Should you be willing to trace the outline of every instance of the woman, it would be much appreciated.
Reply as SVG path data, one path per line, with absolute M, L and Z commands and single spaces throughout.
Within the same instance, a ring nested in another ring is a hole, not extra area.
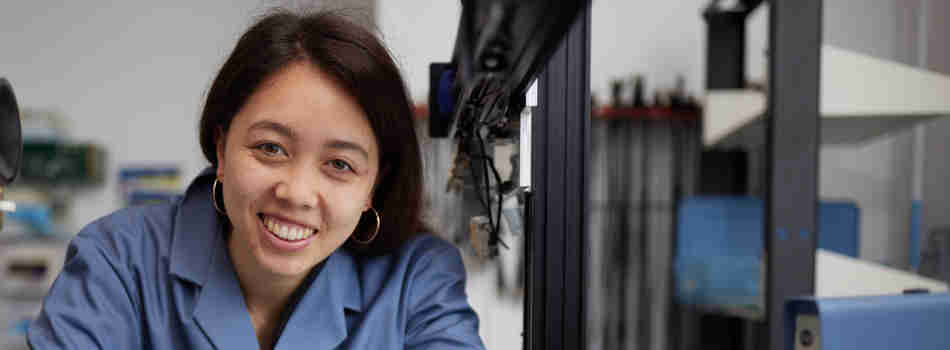
M 200 146 L 212 166 L 197 177 L 181 199 L 169 205 L 127 208 L 90 224 L 72 240 L 64 267 L 45 300 L 42 311 L 28 330 L 28 341 L 34 349 L 336 349 L 481 349 L 477 319 L 464 294 L 465 273 L 457 248 L 420 230 L 421 162 L 407 92 L 392 58 L 374 35 L 334 13 L 299 14 L 280 12 L 262 18 L 243 35 L 211 86 L 200 122 Z

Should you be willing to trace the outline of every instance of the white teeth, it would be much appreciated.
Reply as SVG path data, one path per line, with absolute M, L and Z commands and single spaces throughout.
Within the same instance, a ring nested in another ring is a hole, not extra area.
M 276 219 L 269 216 L 264 216 L 264 223 L 267 229 L 279 237 L 283 239 L 292 241 L 306 238 L 313 234 L 314 230 L 309 228 L 304 227 L 279 221 Z

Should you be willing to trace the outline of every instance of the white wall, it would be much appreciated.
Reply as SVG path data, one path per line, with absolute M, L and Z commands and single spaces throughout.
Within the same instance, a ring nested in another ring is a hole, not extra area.
M 908 264 L 908 232 L 910 225 L 910 163 L 910 133 L 904 132 L 883 137 L 864 144 L 841 146 L 823 146 L 820 151 L 819 178 L 820 198 L 825 199 L 843 199 L 853 201 L 860 207 L 860 229 L 859 258 L 905 269 Z
M 194 1 L 172 0 L 156 2 L 91 0 L 87 1 L 18 1 L 5 4 L 0 12 L 0 74 L 12 82 L 21 107 L 57 110 L 67 121 L 72 139 L 79 141 L 90 141 L 104 146 L 108 154 L 105 186 L 77 194 L 65 230 L 72 233 L 93 219 L 119 208 L 116 180 L 119 167 L 130 164 L 162 163 L 180 165 L 185 179 L 190 179 L 207 164 L 201 155 L 197 140 L 197 123 L 203 96 L 215 73 L 243 29 L 250 23 L 251 16 L 266 8 L 253 1 Z
M 461 4 L 457 1 L 435 0 L 380 0 L 377 4 L 377 23 L 384 40 L 391 50 L 402 70 L 412 97 L 418 103 L 426 103 L 428 96 L 429 63 L 438 62 L 447 62 L 451 60 L 456 31 L 461 12 Z
M 824 42 L 833 45 L 847 48 L 877 57 L 892 59 L 898 58 L 898 29 L 897 2 L 905 3 L 909 0 L 826 0 L 824 4 L 824 15 L 827 20 L 824 21 Z M 911 64 L 916 62 L 905 62 Z
M 700 13 L 709 0 L 646 1 L 594 0 L 592 5 L 591 44 L 591 91 L 602 101 L 608 101 L 610 95 L 609 82 L 618 78 L 628 80 L 635 74 L 644 74 L 648 102 L 653 100 L 652 91 L 658 88 L 667 90 L 674 87 L 678 74 L 686 78 L 687 92 L 698 95 L 703 91 L 705 75 L 705 24 Z

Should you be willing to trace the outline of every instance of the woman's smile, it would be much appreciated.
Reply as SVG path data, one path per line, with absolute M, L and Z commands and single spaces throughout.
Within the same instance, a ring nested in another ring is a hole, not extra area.
M 312 227 L 301 225 L 297 223 L 271 215 L 262 213 L 258 215 L 261 226 L 261 234 L 266 237 L 265 241 L 269 242 L 272 247 L 282 251 L 295 251 L 303 249 L 307 247 L 313 239 L 319 233 L 318 229 Z

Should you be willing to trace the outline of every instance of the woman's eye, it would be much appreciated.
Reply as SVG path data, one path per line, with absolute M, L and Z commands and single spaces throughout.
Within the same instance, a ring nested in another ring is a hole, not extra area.
M 342 160 L 337 159 L 335 160 L 330 161 L 330 165 L 335 169 L 341 171 L 352 171 L 352 167 L 349 164 Z
M 272 143 L 263 143 L 256 146 L 255 148 L 264 152 L 270 155 L 287 155 L 286 151 L 280 146 L 276 144 Z

